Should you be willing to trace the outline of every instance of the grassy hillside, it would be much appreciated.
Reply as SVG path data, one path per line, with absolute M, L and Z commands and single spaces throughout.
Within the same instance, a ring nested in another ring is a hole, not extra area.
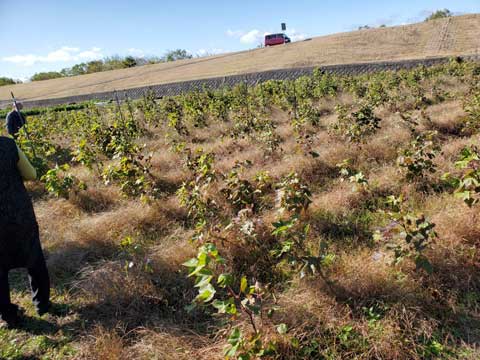
M 54 314 L 35 317 L 22 271 L 12 274 L 13 300 L 26 308 L 27 321 L 23 330 L 0 329 L 0 359 L 40 358 L 45 359 L 223 359 L 224 348 L 231 358 L 314 359 L 479 359 L 480 325 L 479 161 L 480 97 L 478 64 L 452 63 L 443 67 L 343 78 L 319 74 L 289 82 L 268 82 L 253 88 L 242 87 L 207 93 L 194 93 L 179 97 L 122 104 L 121 112 L 110 106 L 67 112 L 49 112 L 29 119 L 31 137 L 38 157 L 34 162 L 44 175 L 42 180 L 28 184 L 35 206 L 53 285 Z M 31 157 L 30 142 L 20 137 L 19 144 Z
M 410 25 L 350 32 L 313 38 L 312 40 L 293 43 L 288 45 L 220 55 L 211 57 L 145 66 L 129 69 L 118 70 L 80 76 L 10 86 L 0 87 L 0 100 L 10 100 L 10 90 L 14 91 L 17 97 L 27 100 L 61 97 L 145 86 L 165 83 L 285 68 L 322 65 L 422 58 L 426 57 L 477 54 L 480 47 L 480 15 L 467 15 L 442 19 Z

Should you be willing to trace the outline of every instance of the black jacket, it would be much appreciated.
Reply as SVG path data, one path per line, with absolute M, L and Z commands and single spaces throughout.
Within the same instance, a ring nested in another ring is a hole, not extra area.
M 19 160 L 18 151 L 16 144 L 12 139 L 0 136 L 0 267 L 5 268 L 26 267 L 31 261 L 40 248 L 37 223 L 31 199 L 27 192 L 17 166 Z

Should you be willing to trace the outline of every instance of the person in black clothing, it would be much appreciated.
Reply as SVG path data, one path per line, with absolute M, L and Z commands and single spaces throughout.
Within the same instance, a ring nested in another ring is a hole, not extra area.
M 39 231 L 32 202 L 23 183 L 23 179 L 32 180 L 36 178 L 36 172 L 23 153 L 17 146 L 14 140 L 0 135 L 0 318 L 13 328 L 19 324 L 18 306 L 11 303 L 8 276 L 9 270 L 16 268 L 27 268 L 32 292 L 32 298 L 38 314 L 42 315 L 48 311 L 50 306 L 50 285 L 48 272 L 39 238 Z
M 23 115 L 20 111 L 23 107 L 22 103 L 17 103 L 17 107 L 15 109 L 15 105 L 13 105 L 13 109 L 7 114 L 6 119 L 6 125 L 9 136 L 10 135 L 15 138 L 16 138 L 18 133 L 20 130 L 25 124 L 25 119 Z

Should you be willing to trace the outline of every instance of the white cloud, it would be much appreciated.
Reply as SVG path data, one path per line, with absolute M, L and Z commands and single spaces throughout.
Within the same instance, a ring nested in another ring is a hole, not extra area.
M 253 30 L 246 32 L 242 30 L 227 30 L 226 34 L 230 37 L 238 38 L 239 39 L 241 43 L 248 44 L 253 44 L 257 42 L 262 40 L 262 32 L 257 29 L 253 29 Z M 268 35 L 268 32 L 263 33 Z
M 26 66 L 30 66 L 36 63 L 37 57 L 34 55 L 16 55 L 14 56 L 6 57 L 2 58 L 2 60 L 7 62 L 16 63 L 14 64 L 22 63 Z
M 297 32 L 293 27 L 291 30 L 287 30 L 286 33 L 289 38 L 293 41 L 300 41 L 304 40 L 307 36 L 306 34 Z
M 145 54 L 143 50 L 135 48 L 129 48 L 128 50 L 127 48 L 127 53 L 135 57 L 141 58 L 145 57 Z
M 65 46 L 57 50 L 51 52 L 46 55 L 36 55 L 32 54 L 8 56 L 2 58 L 3 61 L 26 66 L 32 66 L 39 63 L 56 63 L 78 61 L 88 61 L 102 58 L 103 56 L 99 47 L 94 47 L 88 50 L 82 51 L 78 48 Z
M 246 44 L 254 44 L 260 42 L 262 39 L 262 34 L 259 30 L 255 29 L 246 33 L 240 37 L 240 42 Z
M 101 53 L 101 49 L 97 47 L 93 47 L 92 49 L 86 51 L 80 52 L 76 57 L 75 55 L 73 60 L 91 60 L 98 59 L 103 57 L 103 54 Z

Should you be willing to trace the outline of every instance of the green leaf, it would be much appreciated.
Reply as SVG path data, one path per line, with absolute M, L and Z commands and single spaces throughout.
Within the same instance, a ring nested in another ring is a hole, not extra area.
M 224 355 L 225 355 L 227 359 L 234 357 L 237 351 L 240 344 L 238 342 L 237 344 L 230 347 L 226 347 L 224 351 Z
M 441 180 L 444 181 L 450 181 L 451 179 L 451 175 L 452 177 L 451 173 L 447 172 L 445 173 L 441 176 Z
M 195 299 L 197 301 L 206 303 L 212 300 L 216 292 L 216 291 L 212 285 L 210 284 L 208 284 L 204 287 L 199 289 L 199 293 Z
M 428 259 L 424 256 L 418 255 L 415 259 L 416 268 L 419 269 L 424 269 L 428 274 L 432 274 L 433 272 L 433 268 L 431 264 Z
M 203 247 L 204 251 L 208 252 L 210 255 L 214 257 L 218 255 L 218 251 L 215 245 L 210 243 L 203 245 Z
M 245 306 L 250 310 L 256 315 L 260 315 L 261 309 L 262 308 L 258 305 L 251 305 L 247 303 Z
M 194 258 L 191 259 L 187 261 L 182 264 L 183 266 L 191 268 L 195 268 L 198 264 L 198 259 Z
M 197 265 L 197 266 L 189 275 L 189 277 L 196 275 L 203 269 L 205 265 Z
M 209 258 L 207 254 L 208 253 L 203 252 L 198 255 L 198 262 L 196 267 L 189 275 L 189 276 L 193 276 L 200 272 L 209 262 Z
M 296 218 L 292 218 L 292 219 L 287 221 L 281 220 L 277 222 L 272 223 L 275 229 L 273 230 L 272 235 L 279 235 L 294 226 L 297 220 Z
M 458 191 L 460 192 L 455 192 L 454 196 L 463 200 L 464 201 L 468 201 L 470 198 L 470 191 L 461 191 L 463 192 Z
M 242 335 L 240 329 L 238 328 L 234 328 L 227 340 L 230 345 L 234 346 L 240 343 Z
M 197 272 L 196 273 L 195 275 L 198 276 L 209 276 L 213 274 L 212 270 L 211 270 L 207 268 L 203 268 L 201 269 Z
M 219 300 L 215 300 L 212 304 L 218 311 L 218 313 L 223 314 L 225 313 L 233 315 L 237 314 L 237 309 L 235 305 L 234 300 L 233 298 L 229 298 L 229 299 L 225 301 Z
M 227 286 L 231 286 L 233 283 L 233 276 L 230 274 L 224 273 L 226 274 L 223 274 L 219 275 L 217 282 L 220 287 L 224 288 Z
M 307 236 L 310 231 L 310 224 L 306 224 L 304 227 L 304 235 Z
M 203 288 L 209 284 L 210 284 L 212 277 L 211 275 L 207 276 L 204 276 L 200 278 L 199 282 L 195 284 L 195 287 L 202 288 Z
M 284 323 L 280 324 L 279 324 L 276 329 L 277 329 L 277 332 L 282 335 L 286 334 L 288 330 L 287 325 Z
M 240 292 L 244 293 L 248 285 L 248 284 L 247 280 L 245 276 L 244 275 L 241 279 L 240 288 Z
M 324 267 L 328 267 L 332 266 L 334 262 L 336 257 L 335 254 L 331 253 L 330 254 L 326 254 L 326 255 L 322 257 L 321 264 Z

